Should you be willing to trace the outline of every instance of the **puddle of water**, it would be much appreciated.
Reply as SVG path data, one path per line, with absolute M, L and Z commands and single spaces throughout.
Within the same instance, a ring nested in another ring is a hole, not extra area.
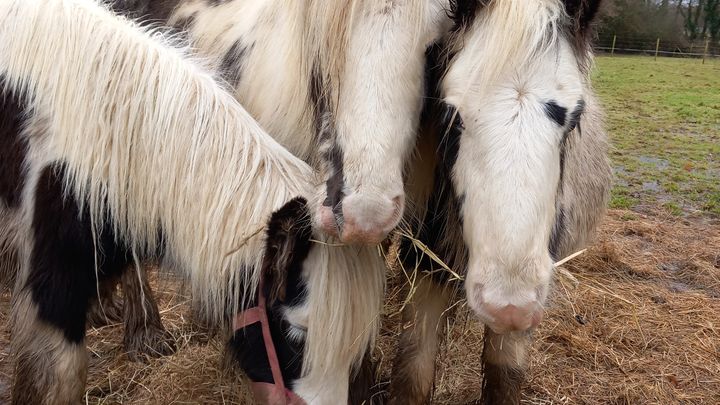
M 643 182 L 642 186 L 643 190 L 648 191 L 656 192 L 660 192 L 661 190 L 660 186 L 657 181 L 653 181 L 649 182 Z
M 664 170 L 668 168 L 669 166 L 669 160 L 654 157 L 646 156 L 639 156 L 638 159 L 642 163 L 655 165 L 655 167 L 659 170 Z

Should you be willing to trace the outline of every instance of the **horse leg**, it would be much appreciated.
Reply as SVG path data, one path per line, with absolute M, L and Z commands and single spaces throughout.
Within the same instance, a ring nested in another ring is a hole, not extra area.
M 124 347 L 130 358 L 135 361 L 140 361 L 147 357 L 159 357 L 173 354 L 176 350 L 175 340 L 171 334 L 166 331 L 162 323 L 157 303 L 154 299 L 145 269 L 128 266 L 123 273 L 121 277 L 124 294 L 124 322 L 125 326 Z
M 19 405 L 29 404 L 50 405 L 79 404 L 83 396 L 87 369 L 87 356 L 84 344 L 84 314 L 75 311 L 64 315 L 69 319 L 62 325 L 46 321 L 40 308 L 46 305 L 36 301 L 32 292 L 24 291 L 15 300 L 14 306 L 15 316 L 12 340 L 13 353 L 15 358 L 14 371 L 14 381 L 12 391 L 12 404 Z M 83 318 L 81 323 L 79 318 Z
M 528 348 L 531 340 L 529 332 L 513 332 L 502 335 L 494 333 L 490 328 L 486 327 L 484 340 L 483 359 L 483 365 L 484 379 L 482 393 L 483 404 L 504 405 L 519 404 L 521 397 L 521 389 L 524 382 Z
M 110 278 L 107 280 L 101 281 L 98 286 L 97 297 L 92 303 L 87 316 L 87 325 L 91 327 L 100 327 L 113 324 L 117 324 L 123 321 L 123 301 L 118 294 L 117 287 L 120 281 L 116 278 Z
M 441 326 L 444 322 L 446 309 L 451 296 L 449 289 L 437 283 L 429 275 L 421 278 L 416 285 L 416 289 L 411 300 L 404 308 L 399 346 L 393 367 L 392 380 L 390 386 L 390 404 L 422 404 L 429 403 L 434 381 L 435 371 L 435 362 L 442 331 Z
M 29 234 L 32 243 L 19 278 L 13 304 L 13 327 L 11 344 L 14 357 L 14 380 L 12 392 L 12 404 L 34 404 L 61 405 L 80 403 L 83 396 L 88 360 L 84 345 L 87 310 L 96 285 L 97 258 L 95 254 L 95 242 L 87 214 L 80 218 L 78 205 L 73 198 L 63 198 L 63 171 L 61 167 L 48 166 L 40 174 L 34 196 L 32 222 Z

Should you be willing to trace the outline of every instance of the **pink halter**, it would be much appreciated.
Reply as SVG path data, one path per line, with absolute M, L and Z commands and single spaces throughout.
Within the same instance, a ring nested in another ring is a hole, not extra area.
M 266 309 L 266 299 L 263 290 L 263 285 L 261 280 L 258 293 L 258 305 L 237 314 L 234 319 L 233 324 L 234 332 L 254 323 L 260 323 L 262 331 L 263 339 L 274 383 L 252 382 L 251 387 L 255 397 L 262 405 L 306 405 L 304 401 L 294 393 L 285 387 L 277 354 L 271 334 Z

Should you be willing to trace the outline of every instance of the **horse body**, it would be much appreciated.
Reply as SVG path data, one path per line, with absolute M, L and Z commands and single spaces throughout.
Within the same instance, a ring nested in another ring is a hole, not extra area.
M 119 275 L 127 265 L 158 252 L 189 279 L 190 286 L 209 316 L 220 321 L 244 306 L 257 286 L 265 240 L 262 232 L 271 213 L 295 196 L 303 196 L 316 206 L 314 174 L 310 167 L 272 140 L 202 64 L 193 61 L 166 36 L 151 34 L 115 17 L 90 0 L 59 0 L 51 1 L 13 1 L 0 4 L 0 68 L 4 95 L 13 94 L 25 107 L 19 138 L 26 142 L 21 213 L 21 268 L 14 303 L 13 349 L 17 360 L 14 399 L 16 403 L 75 403 L 82 397 L 87 359 L 83 345 L 86 311 L 99 282 Z M 380 259 L 372 248 L 335 247 L 316 243 L 303 262 L 303 271 L 313 269 L 304 279 L 310 310 L 296 320 L 299 330 L 308 329 L 307 343 L 322 333 L 322 343 L 343 362 L 328 361 L 329 353 L 316 353 L 302 359 L 306 371 L 297 387 L 309 403 L 333 403 L 346 394 L 351 365 L 363 357 L 375 330 L 383 278 L 359 269 Z M 320 329 L 326 319 L 335 320 L 351 312 L 359 322 L 339 330 Z M 359 304 L 348 298 L 348 282 L 366 294 Z M 331 294 L 316 286 L 333 287 Z

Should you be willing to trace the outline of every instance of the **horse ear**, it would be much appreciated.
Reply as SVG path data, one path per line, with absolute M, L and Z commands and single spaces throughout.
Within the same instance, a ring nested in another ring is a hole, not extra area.
M 300 280 L 300 274 L 290 278 L 292 272 L 301 272 L 303 262 L 308 253 L 311 241 L 311 227 L 308 207 L 305 199 L 299 197 L 290 201 L 272 214 L 268 224 L 266 237 L 265 250 L 262 266 L 262 273 L 264 288 L 267 298 L 267 305 L 272 306 L 276 301 L 285 302 L 286 296 L 288 279 Z
M 601 4 L 602 0 L 563 0 L 567 14 L 569 15 L 573 22 L 573 27 L 575 31 L 575 34 L 583 36 L 587 33 L 590 26 L 597 14 Z

